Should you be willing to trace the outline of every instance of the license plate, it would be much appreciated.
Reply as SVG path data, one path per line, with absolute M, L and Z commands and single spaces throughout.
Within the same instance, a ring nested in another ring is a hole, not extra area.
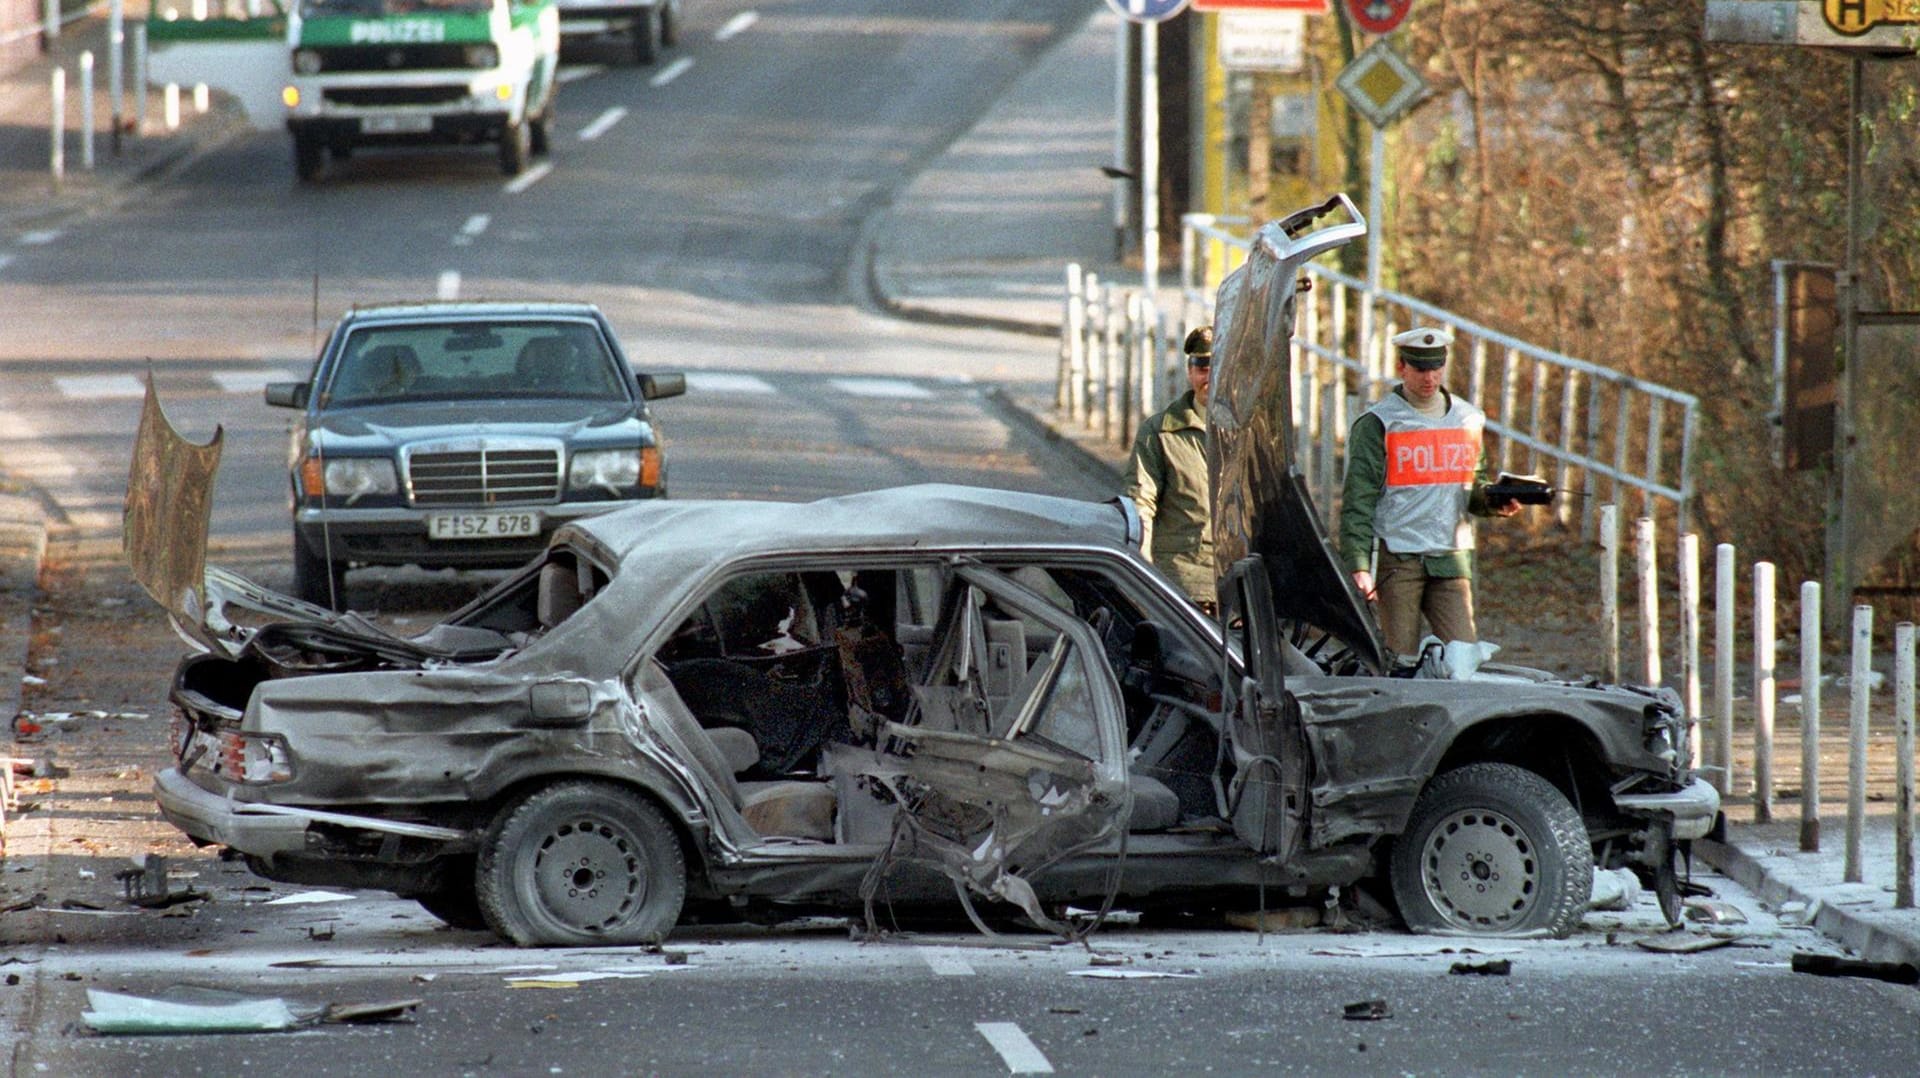
M 516 512 L 466 513 L 432 514 L 427 519 L 429 538 L 437 540 L 452 539 L 479 539 L 538 536 L 540 529 L 540 516 L 537 512 L 522 511 Z
M 375 134 L 422 133 L 431 131 L 433 123 L 432 117 L 427 115 L 397 114 L 395 115 L 367 116 L 361 119 L 362 133 Z

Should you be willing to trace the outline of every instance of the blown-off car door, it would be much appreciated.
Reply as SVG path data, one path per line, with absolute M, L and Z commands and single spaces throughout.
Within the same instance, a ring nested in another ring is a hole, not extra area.
M 902 855 L 935 860 L 959 886 L 1015 903 L 1039 923 L 1047 923 L 1027 879 L 1051 863 L 1114 837 L 1130 813 L 1124 710 L 1117 678 L 1106 662 L 1099 638 L 1088 624 L 997 571 L 972 565 L 960 567 L 943 594 L 934 643 L 912 681 L 917 704 L 907 723 L 889 723 L 883 760 L 867 773 L 891 790 L 914 841 L 893 843 Z M 1003 701 L 987 700 L 983 659 L 996 617 L 1023 625 L 1016 684 Z
M 1282 863 L 1296 851 L 1308 814 L 1311 760 L 1296 700 L 1285 689 L 1282 661 L 1283 642 L 1275 615 L 1268 573 L 1258 554 L 1235 563 L 1221 587 L 1223 623 L 1240 639 L 1244 673 L 1236 679 L 1230 666 L 1223 680 L 1226 711 L 1224 717 L 1233 771 L 1226 790 L 1229 813 L 1236 835 L 1267 859 Z

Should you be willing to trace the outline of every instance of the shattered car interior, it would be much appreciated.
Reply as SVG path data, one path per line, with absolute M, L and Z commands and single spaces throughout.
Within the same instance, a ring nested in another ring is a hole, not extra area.
M 1133 506 L 937 484 L 873 491 L 807 503 L 658 501 L 566 524 L 533 562 L 427 631 L 403 639 L 364 618 L 281 597 L 166 550 L 183 536 L 204 549 L 206 462 L 194 459 L 150 396 L 128 502 L 128 551 L 139 578 L 197 649 L 176 671 L 176 765 L 155 779 L 162 814 L 198 843 L 226 847 L 268 879 L 396 891 L 454 925 L 488 929 L 522 946 L 656 941 L 684 918 L 760 918 L 863 909 L 871 926 L 903 908 L 957 905 L 984 930 L 997 917 L 1072 935 L 1061 907 L 1335 899 L 1365 891 L 1417 931 L 1566 936 L 1580 923 L 1595 868 L 1633 868 L 1677 919 L 1685 846 L 1714 824 L 1718 796 L 1685 766 L 1689 723 L 1667 689 L 1600 685 L 1490 664 L 1476 681 L 1385 678 L 1373 623 L 1339 570 L 1298 476 L 1233 425 L 1287 411 L 1233 378 L 1261 335 L 1290 325 L 1294 266 L 1331 243 L 1319 217 L 1358 217 L 1341 198 L 1267 227 L 1234 297 L 1217 383 L 1227 389 L 1215 497 L 1232 499 L 1218 621 L 1207 616 L 1143 558 Z

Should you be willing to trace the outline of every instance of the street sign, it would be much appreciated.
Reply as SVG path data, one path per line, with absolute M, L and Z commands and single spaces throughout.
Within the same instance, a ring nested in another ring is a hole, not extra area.
M 1920 29 L 1912 24 L 1920 18 L 1920 11 L 1881 2 L 1843 5 L 1837 0 L 1707 0 L 1704 40 L 1725 43 L 1857 49 L 1884 55 L 1913 52 Z
M 1330 0 L 1192 0 L 1191 9 L 1197 12 L 1294 12 L 1306 15 L 1324 15 L 1328 10 Z
M 1412 0 L 1344 0 L 1348 14 L 1360 29 L 1370 34 L 1381 35 L 1389 33 L 1399 26 L 1409 11 Z
M 1222 67 L 1232 70 L 1298 72 L 1304 69 L 1305 16 L 1298 12 L 1259 12 L 1225 11 L 1219 15 L 1218 34 L 1219 56 Z
M 1107 0 L 1108 6 L 1122 16 L 1132 21 L 1146 23 L 1155 23 L 1167 20 L 1183 11 L 1187 6 L 1189 0 Z
M 1344 97 L 1376 127 L 1383 128 L 1395 121 L 1428 92 L 1426 83 L 1410 64 L 1382 40 L 1365 50 L 1336 77 L 1335 84 Z

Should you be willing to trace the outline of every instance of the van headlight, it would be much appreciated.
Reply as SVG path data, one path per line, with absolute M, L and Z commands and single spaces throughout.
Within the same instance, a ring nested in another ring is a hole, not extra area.
M 464 59 L 467 66 L 476 69 L 491 69 L 499 64 L 499 50 L 492 44 L 476 44 L 467 46 L 464 51 Z
M 321 57 L 317 50 L 308 48 L 296 50 L 293 56 L 293 66 L 296 73 L 306 76 L 316 75 L 321 72 L 323 66 Z

